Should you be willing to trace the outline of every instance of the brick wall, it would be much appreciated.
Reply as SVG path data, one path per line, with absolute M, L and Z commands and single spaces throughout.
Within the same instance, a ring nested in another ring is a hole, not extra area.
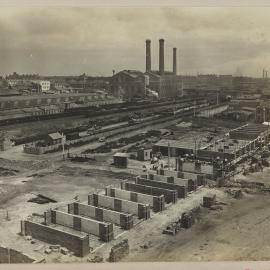
M 37 223 L 30 221 L 26 220 L 21 222 L 25 223 L 24 224 L 25 235 L 31 235 L 32 237 L 50 244 L 58 244 L 68 249 L 73 252 L 75 256 L 83 257 L 89 253 L 89 236 L 85 234 L 81 236 L 81 237 L 71 233 L 62 231 L 58 229 Z

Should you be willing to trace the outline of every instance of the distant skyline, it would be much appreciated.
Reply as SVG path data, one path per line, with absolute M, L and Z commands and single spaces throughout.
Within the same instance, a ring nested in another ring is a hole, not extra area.
M 167 8 L 152 8 L 89 7 L 79 8 L 70 7 L 30 8 L 12 8 L 0 7 L 0 75 L 6 75 L 14 72 L 21 73 L 37 73 L 41 75 L 79 75 L 84 73 L 94 76 L 111 76 L 113 69 L 117 72 L 123 69 L 130 69 L 145 70 L 145 39 L 152 39 L 152 69 L 158 69 L 158 38 L 165 38 L 165 70 L 172 70 L 172 47 L 178 47 L 178 75 L 217 74 L 228 74 L 261 77 L 263 68 L 270 71 L 270 20 L 269 16 L 270 7 L 236 7 L 230 8 L 226 7 L 212 8 L 207 7 Z

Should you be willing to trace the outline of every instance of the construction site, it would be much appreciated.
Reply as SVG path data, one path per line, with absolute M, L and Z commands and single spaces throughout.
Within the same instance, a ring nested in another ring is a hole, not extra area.
M 128 70 L 114 74 L 111 79 L 112 95 L 73 94 L 56 98 L 50 96 L 41 98 L 33 97 L 27 103 L 27 97 L 7 97 L 1 101 L 0 172 L 0 263 L 70 263 L 81 262 L 96 263 L 107 262 L 198 261 L 269 260 L 269 218 L 270 186 L 269 182 L 270 136 L 269 122 L 228 118 L 230 100 L 215 91 L 208 95 L 182 97 L 177 74 L 177 49 L 173 48 L 173 71 L 166 71 L 164 64 L 164 39 L 159 39 L 159 71 L 151 70 L 151 41 L 146 39 L 146 73 Z M 50 105 L 62 104 L 62 110 L 47 114 L 32 114 L 43 102 Z M 30 114 L 12 111 L 19 105 L 21 110 L 30 109 Z M 80 106 L 70 106 L 79 101 Z
M 262 243 L 253 240 L 250 228 L 256 223 L 265 231 L 268 225 L 267 212 L 270 187 L 267 179 L 269 150 L 268 145 L 270 137 L 267 125 L 222 120 L 218 114 L 213 118 L 202 118 L 191 109 L 191 115 L 175 116 L 171 121 L 150 126 L 145 126 L 140 122 L 132 125 L 132 130 L 119 132 L 103 141 L 98 138 L 85 144 L 69 148 L 65 146 L 58 151 L 39 154 L 25 152 L 22 145 L 16 145 L 0 153 L 1 157 L 1 221 L 0 225 L 1 247 L 1 262 L 112 262 L 123 261 L 230 260 L 243 260 Z M 237 246 L 241 238 L 248 251 Z M 229 245 L 221 258 L 218 251 Z M 59 140 L 62 147 L 62 138 L 52 135 L 52 139 Z M 261 259 L 268 259 L 267 254 L 260 253 Z M 216 250 L 210 253 L 206 250 Z M 267 242 L 267 236 L 263 241 Z

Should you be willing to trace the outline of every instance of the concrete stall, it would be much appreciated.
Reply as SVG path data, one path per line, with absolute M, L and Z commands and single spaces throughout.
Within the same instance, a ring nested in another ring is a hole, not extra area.
M 124 200 L 94 193 L 89 195 L 88 196 L 88 204 L 100 207 L 111 209 L 115 211 L 129 213 L 133 215 L 137 215 L 139 218 L 143 218 L 146 219 L 150 218 L 150 205 L 148 204 L 143 204 L 126 200 Z
M 120 226 L 122 228 L 126 230 L 131 229 L 133 226 L 133 218 L 132 214 L 122 213 L 108 209 L 97 207 L 90 205 L 75 202 L 68 205 L 68 213 L 76 215 L 85 216 L 95 219 L 100 221 L 113 223 Z
M 164 195 L 155 196 L 141 193 L 133 192 L 121 189 L 118 189 L 110 187 L 106 187 L 105 192 L 106 190 L 106 195 L 109 196 L 121 199 L 150 205 L 153 209 L 154 212 L 159 212 L 164 210 L 165 206 L 165 202 Z
M 65 231 L 60 228 L 44 225 L 40 223 L 29 220 L 21 220 L 21 235 L 27 235 L 31 236 L 36 239 L 43 241 L 50 244 L 58 244 L 64 247 L 73 252 L 75 256 L 83 257 L 89 254 L 90 249 L 89 246 L 89 237 L 86 233 L 80 232 L 76 232 L 72 233 L 72 232 Z
M 122 182 L 121 184 L 121 188 L 126 190 L 131 191 L 138 192 L 146 194 L 153 195 L 157 196 L 164 195 L 165 201 L 167 203 L 176 203 L 178 196 L 178 194 L 176 190 L 172 190 L 155 187 L 148 186 L 144 185 L 137 184 L 129 182 Z
M 57 210 L 50 210 L 51 214 L 51 223 L 56 224 L 57 224 L 71 228 L 75 230 L 85 232 L 99 237 L 102 241 L 107 242 L 113 239 L 114 236 L 113 231 L 113 224 L 103 222 L 88 218 L 75 215 L 67 213 Z
M 143 179 L 144 178 L 137 177 L 135 180 L 136 184 L 146 185 L 149 186 L 162 188 L 172 190 L 176 190 L 178 194 L 178 198 L 186 198 L 187 194 L 187 188 L 184 186 L 182 186 L 174 184 L 163 182 L 151 180 Z
M 149 174 L 148 177 L 149 180 L 154 180 L 163 182 L 167 183 L 171 183 L 176 184 L 181 186 L 185 186 L 187 188 L 188 192 L 193 191 L 197 189 L 197 180 L 188 179 L 173 177 L 173 176 L 155 175 Z
M 197 180 L 197 184 L 199 185 L 203 185 L 205 182 L 206 178 L 205 174 L 200 173 L 196 173 L 181 171 L 171 170 L 163 169 L 159 169 L 161 170 L 157 170 L 157 174 L 162 175 L 168 176 L 172 176 L 175 178 L 182 178 L 186 179 Z

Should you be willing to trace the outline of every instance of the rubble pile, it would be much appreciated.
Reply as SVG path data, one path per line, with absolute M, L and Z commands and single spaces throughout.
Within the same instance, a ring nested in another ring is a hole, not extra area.
M 233 197 L 233 198 L 238 199 L 242 198 L 243 194 L 241 189 L 228 189 L 224 191 Z
M 201 209 L 200 206 L 198 207 L 196 207 L 189 211 L 182 214 L 180 219 L 177 220 L 166 227 L 166 229 L 164 229 L 162 233 L 165 234 L 172 235 L 176 235 L 181 229 L 182 228 L 188 229 L 189 228 L 195 223 L 195 219 L 196 215 L 198 215 Z
M 123 257 L 129 254 L 129 248 L 128 239 L 125 239 L 119 243 L 111 248 L 111 251 L 108 260 L 110 262 L 116 262 L 120 261 Z
M 207 196 L 204 196 L 203 199 L 203 207 L 209 208 L 215 204 L 216 202 L 216 195 L 211 195 Z

